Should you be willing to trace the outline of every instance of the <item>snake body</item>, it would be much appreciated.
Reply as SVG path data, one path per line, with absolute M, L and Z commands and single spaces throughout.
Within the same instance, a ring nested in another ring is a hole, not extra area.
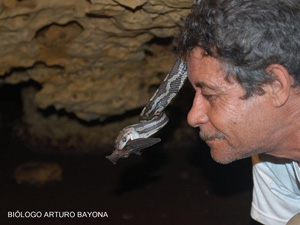
M 128 126 L 123 129 L 119 134 L 115 142 L 115 149 L 111 155 L 106 157 L 115 164 L 119 158 L 123 158 L 128 157 L 131 153 L 140 154 L 140 150 L 144 148 L 148 147 L 160 141 L 160 139 L 156 138 L 148 138 L 156 133 L 168 123 L 168 118 L 163 111 L 177 94 L 185 82 L 187 76 L 187 72 L 186 63 L 179 57 L 175 62 L 172 68 L 147 105 L 143 109 L 140 115 L 140 119 L 139 123 Z
M 175 62 L 172 68 L 149 102 L 144 108 L 141 113 L 140 116 L 141 120 L 148 120 L 148 119 L 153 117 L 153 116 L 161 114 L 166 107 L 168 106 L 171 101 L 177 94 L 183 85 L 187 77 L 186 67 L 186 63 L 180 58 L 178 58 Z

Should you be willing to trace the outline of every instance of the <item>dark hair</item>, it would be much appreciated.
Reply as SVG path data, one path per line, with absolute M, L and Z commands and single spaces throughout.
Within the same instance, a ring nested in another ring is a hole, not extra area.
M 194 48 L 198 46 L 205 50 L 207 54 L 220 60 L 226 72 L 227 76 L 234 76 L 237 80 L 246 90 L 246 98 L 254 94 L 264 94 L 261 85 L 274 81 L 274 77 L 270 74 L 266 74 L 265 70 L 269 64 L 282 64 L 295 79 L 295 86 L 300 85 L 300 0 L 203 0 L 192 6 L 191 12 L 187 17 L 184 25 L 178 37 L 178 50 L 181 56 L 185 56 Z

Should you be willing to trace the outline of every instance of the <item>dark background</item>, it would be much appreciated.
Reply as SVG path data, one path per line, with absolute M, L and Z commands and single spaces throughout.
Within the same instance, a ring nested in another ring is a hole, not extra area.
M 203 225 L 250 225 L 258 224 L 250 219 L 250 212 L 252 189 L 251 159 L 242 160 L 226 165 L 217 164 L 211 159 L 208 148 L 203 142 L 186 140 L 185 142 L 172 144 L 172 136 L 165 133 L 172 129 L 172 125 L 159 135 L 164 141 L 144 151 L 142 156 L 131 156 L 127 159 L 121 159 L 116 166 L 110 162 L 104 157 L 113 149 L 107 149 L 102 153 L 90 155 L 58 155 L 39 153 L 38 149 L 30 149 L 16 139 L 13 134 L 12 125 L 22 119 L 22 105 L 19 93 L 19 87 L 6 85 L 0 88 L 0 105 L 1 109 L 0 136 L 1 157 L 0 162 L 0 224 L 10 225 L 17 224 L 27 225 L 44 224 L 83 224 L 132 225 L 169 224 L 178 225 L 182 224 Z M 41 162 L 56 162 L 63 168 L 63 177 L 61 181 L 49 183 L 43 186 L 36 186 L 25 184 L 18 185 L 14 178 L 14 169 L 21 164 L 34 161 Z M 66 212 L 107 212 L 109 218 L 50 218 L 32 219 L 8 218 L 8 212 L 17 212 L 35 211 L 48 212 L 53 211 Z

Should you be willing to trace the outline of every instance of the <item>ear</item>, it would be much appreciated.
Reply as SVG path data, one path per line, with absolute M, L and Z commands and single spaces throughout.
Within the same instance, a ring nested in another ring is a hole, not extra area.
M 279 107 L 285 104 L 288 99 L 290 94 L 290 90 L 292 83 L 292 79 L 289 73 L 285 67 L 279 64 L 270 64 L 266 69 L 266 73 L 275 77 L 275 80 L 271 83 L 267 85 L 269 87 L 268 90 L 269 93 L 272 98 L 273 105 L 277 107 Z

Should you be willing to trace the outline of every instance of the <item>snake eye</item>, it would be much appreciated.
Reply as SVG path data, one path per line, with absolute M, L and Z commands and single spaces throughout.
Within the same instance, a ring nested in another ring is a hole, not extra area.
M 127 140 L 126 136 L 125 138 L 124 136 L 122 139 L 123 142 L 126 142 Z

